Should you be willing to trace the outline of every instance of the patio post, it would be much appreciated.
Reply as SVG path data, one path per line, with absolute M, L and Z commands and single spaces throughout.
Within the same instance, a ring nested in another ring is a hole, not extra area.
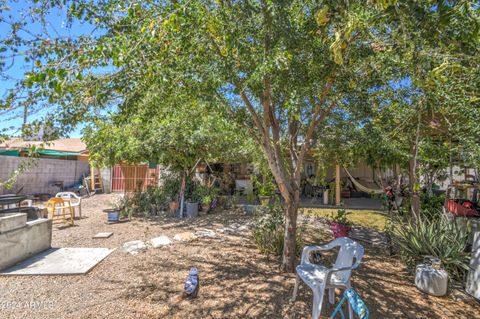
M 93 164 L 91 162 L 90 167 L 91 181 L 90 179 L 91 186 L 91 191 L 94 192 L 95 190 L 95 172 Z
M 336 163 L 335 185 L 335 205 L 339 206 L 341 202 L 341 198 L 340 177 L 340 165 Z

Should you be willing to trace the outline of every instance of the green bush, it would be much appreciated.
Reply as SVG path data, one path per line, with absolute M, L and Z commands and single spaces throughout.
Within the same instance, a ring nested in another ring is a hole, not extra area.
M 161 178 L 162 184 L 160 187 L 161 191 L 162 190 L 167 201 L 177 200 L 177 198 L 180 192 L 182 180 L 181 177 L 171 174 L 162 174 Z
M 206 203 L 210 203 L 217 196 L 218 192 L 218 188 L 211 186 L 206 186 L 198 184 L 194 184 L 189 199 L 194 201 L 197 202 Z
M 181 184 L 181 178 L 175 175 L 169 174 L 165 174 L 161 176 L 162 184 L 159 186 L 149 186 L 146 191 L 133 193 L 130 197 L 125 197 L 123 204 L 125 215 L 133 216 L 131 215 L 150 216 L 157 215 L 166 209 L 170 201 L 177 199 L 180 192 Z
M 170 201 L 177 200 L 180 192 L 182 180 L 181 177 L 173 175 L 164 175 L 162 178 L 162 186 L 151 186 L 144 192 L 136 192 L 130 197 L 126 197 L 122 205 L 123 208 L 129 216 L 134 215 L 139 215 L 148 216 L 157 215 L 166 209 Z M 187 178 L 185 188 L 185 201 L 210 203 L 217 196 L 218 190 L 217 188 L 204 186 L 197 184 L 190 179 Z
M 263 181 L 258 178 L 260 177 L 255 176 L 253 177 L 254 185 L 254 186 L 259 196 L 271 196 L 275 195 L 276 187 L 271 178 L 265 178 Z
M 430 196 L 426 193 L 422 193 L 421 196 L 421 214 L 429 219 L 435 219 L 440 218 L 443 206 L 444 206 L 445 199 L 445 195 L 444 193 L 442 194 Z
M 468 235 L 464 229 L 457 226 L 456 222 L 451 222 L 443 217 L 430 220 L 423 218 L 416 222 L 411 219 L 404 220 L 396 219 L 394 232 L 399 236 L 400 256 L 409 268 L 413 270 L 417 263 L 422 262 L 425 256 L 433 256 L 440 259 L 445 269 L 449 274 L 451 278 L 461 281 L 463 280 L 469 265 L 470 255 L 466 250 L 468 242 Z
M 128 200 L 128 204 L 125 206 L 132 211 L 130 214 L 137 215 L 141 215 L 148 216 L 157 215 L 164 210 L 168 201 L 166 193 L 163 188 L 159 187 L 150 187 L 144 192 L 138 192 L 134 193 L 132 197 Z
M 278 204 L 277 204 L 266 207 L 257 209 L 254 222 L 254 229 L 253 234 L 255 243 L 260 252 L 270 255 L 281 256 L 283 251 L 284 243 L 284 227 L 285 223 L 284 216 L 284 208 Z M 302 235 L 303 231 L 302 226 L 297 229 L 296 249 L 296 253 L 300 254 L 303 247 Z

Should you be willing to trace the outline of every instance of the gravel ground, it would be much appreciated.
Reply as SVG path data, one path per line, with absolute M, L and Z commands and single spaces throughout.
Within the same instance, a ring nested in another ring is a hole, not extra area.
M 191 220 L 175 220 L 170 218 L 136 219 L 126 223 L 110 225 L 105 224 L 106 216 L 101 210 L 108 207 L 113 195 L 96 195 L 83 201 L 83 219 L 76 221 L 75 226 L 61 229 L 54 228 L 52 247 L 97 247 L 120 248 L 124 242 L 135 240 L 147 241 L 161 235 L 167 235 L 171 238 L 178 233 L 209 229 L 215 231 L 216 237 L 205 237 L 189 242 L 176 242 L 170 246 L 157 249 L 151 248 L 134 256 L 117 249 L 88 274 L 79 276 L 0 276 L 0 318 L 183 318 L 310 318 L 311 294 L 307 287 L 302 285 L 296 302 L 290 302 L 294 281 L 294 275 L 282 273 L 278 267 L 278 262 L 257 252 L 250 238 L 249 231 L 219 232 L 227 226 L 248 224 L 249 218 L 238 212 L 218 212 Z M 366 246 L 366 254 L 360 268 L 353 275 L 353 285 L 364 298 L 371 312 L 371 318 L 480 318 L 480 305 L 471 300 L 454 300 L 452 295 L 442 298 L 428 296 L 418 291 L 412 284 L 413 280 L 400 262 L 384 255 L 382 251 Z M 198 267 L 200 276 L 200 291 L 197 299 L 183 299 L 181 295 L 185 278 L 191 266 Z M 319 244 L 331 240 L 330 234 L 314 229 L 313 240 Z M 92 239 L 92 235 L 102 231 L 111 231 L 115 234 L 107 239 Z M 333 307 L 328 306 L 323 313 L 329 313 Z

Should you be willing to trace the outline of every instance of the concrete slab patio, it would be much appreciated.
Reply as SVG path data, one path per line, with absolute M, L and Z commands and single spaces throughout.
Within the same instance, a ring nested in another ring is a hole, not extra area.
M 30 258 L 4 271 L 0 272 L 0 275 L 71 275 L 86 274 L 94 267 L 115 250 L 114 249 L 102 248 L 52 248 Z

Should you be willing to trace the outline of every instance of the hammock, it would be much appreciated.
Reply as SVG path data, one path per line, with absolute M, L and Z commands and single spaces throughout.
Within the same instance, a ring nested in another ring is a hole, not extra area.
M 364 186 L 357 181 L 349 172 L 345 167 L 344 169 L 350 178 L 355 187 L 358 191 L 362 191 L 366 193 L 381 194 L 383 194 L 385 190 L 381 189 L 374 189 Z

